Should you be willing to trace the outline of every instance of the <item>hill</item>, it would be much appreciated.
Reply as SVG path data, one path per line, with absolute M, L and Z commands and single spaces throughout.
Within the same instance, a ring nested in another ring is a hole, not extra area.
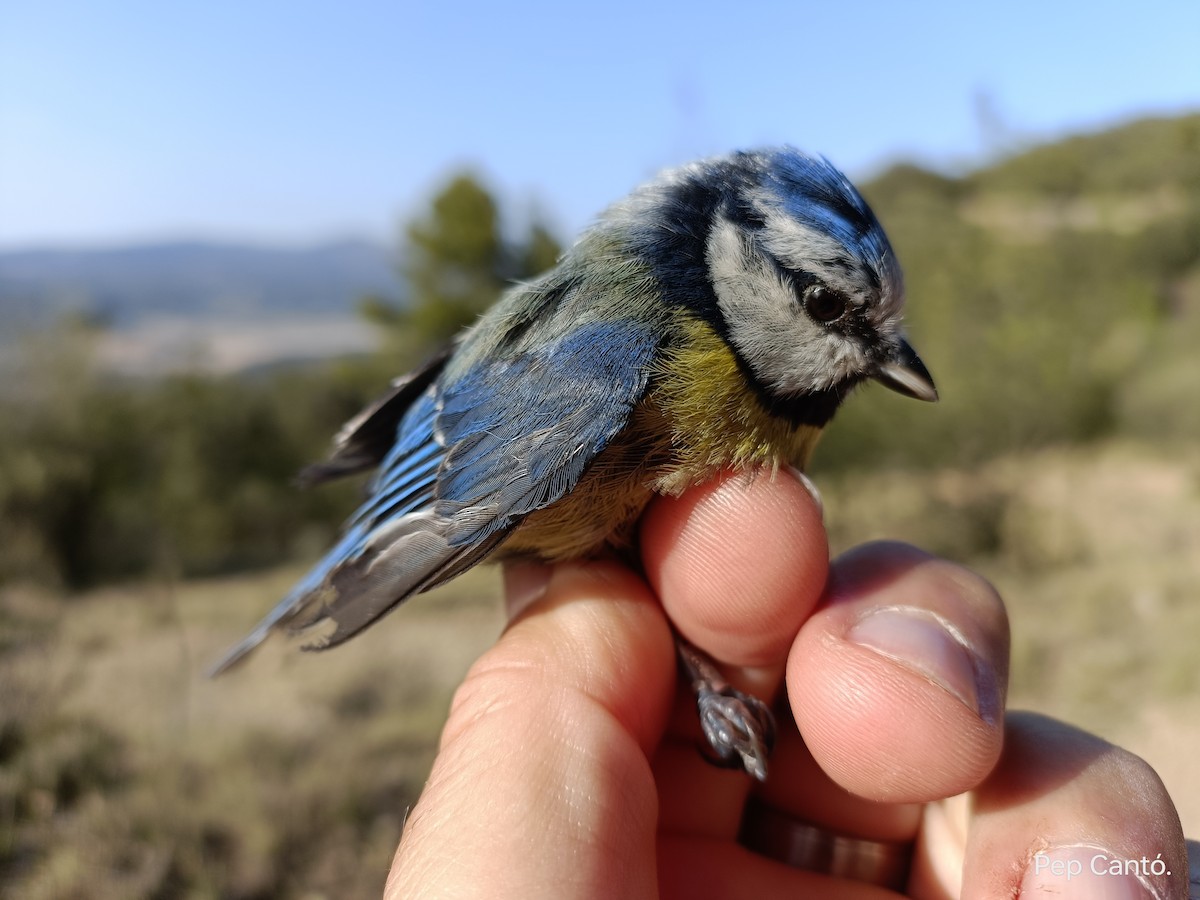
M 235 371 L 286 360 L 365 352 L 375 347 L 376 335 L 357 315 L 356 304 L 365 295 L 395 298 L 400 291 L 391 256 L 384 246 L 366 241 L 346 241 L 299 248 L 288 248 L 220 243 L 184 242 L 79 250 L 49 248 L 0 252 L 0 334 L 11 340 L 24 333 L 45 328 L 68 316 L 103 325 L 107 332 L 99 356 L 110 367 L 134 374 L 153 374 L 186 365 L 220 371 Z
M 98 319 L 113 328 L 128 328 L 148 316 L 170 314 L 194 318 L 235 315 L 250 317 L 277 314 L 350 314 L 358 297 L 369 292 L 392 296 L 398 293 L 396 276 L 387 248 L 367 241 L 349 241 L 299 248 L 286 248 L 220 243 L 187 242 L 140 245 L 100 249 L 44 249 L 0 251 L 0 325 L 44 325 L 66 312 Z
M 916 410 L 872 389 L 846 407 L 817 455 L 819 464 L 836 467 L 888 463 L 927 465 L 983 459 L 999 452 L 1061 442 L 1088 441 L 1120 432 L 1155 438 L 1200 436 L 1200 414 L 1190 393 L 1200 380 L 1200 361 L 1193 349 L 1200 338 L 1200 114 L 1168 119 L 1151 119 L 1034 148 L 958 178 L 907 165 L 898 166 L 862 187 L 891 237 L 904 269 L 908 296 L 906 315 L 913 341 L 936 378 L 943 400 L 936 408 Z

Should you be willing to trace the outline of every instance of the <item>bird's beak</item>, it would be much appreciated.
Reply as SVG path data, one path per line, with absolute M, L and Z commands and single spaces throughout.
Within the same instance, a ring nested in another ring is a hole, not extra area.
M 934 403 L 939 399 L 937 390 L 929 372 L 909 343 L 901 337 L 893 347 L 890 356 L 880 363 L 873 374 L 874 378 L 887 387 L 906 396 Z

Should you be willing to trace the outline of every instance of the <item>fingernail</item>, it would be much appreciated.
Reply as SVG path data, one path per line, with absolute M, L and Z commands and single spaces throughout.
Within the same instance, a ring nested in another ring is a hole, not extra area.
M 1034 854 L 1022 880 L 1019 897 L 1087 898 L 1091 900 L 1127 900 L 1162 897 L 1149 880 L 1154 860 L 1126 860 L 1095 846 L 1076 845 L 1055 848 Z M 1138 874 L 1144 861 L 1145 876 Z
M 822 496 L 819 490 L 813 481 L 801 470 L 793 466 L 788 466 L 789 469 L 814 500 L 823 519 L 825 510 Z
M 998 698 L 989 696 L 995 692 L 995 679 L 982 658 L 972 650 L 962 635 L 949 622 L 929 611 L 913 607 L 894 606 L 876 609 L 859 620 L 848 632 L 849 640 L 897 662 L 940 686 L 989 723 L 994 723 L 998 714 Z
M 507 615 L 511 619 L 545 595 L 552 570 L 550 566 L 540 563 L 528 561 L 514 561 L 506 564 L 504 568 L 504 601 Z

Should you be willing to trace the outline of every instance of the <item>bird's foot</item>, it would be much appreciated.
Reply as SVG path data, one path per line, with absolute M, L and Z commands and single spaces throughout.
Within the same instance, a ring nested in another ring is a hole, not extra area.
M 706 759 L 715 765 L 728 768 L 741 768 L 760 781 L 765 781 L 767 773 L 767 759 L 774 744 L 775 726 L 773 714 L 762 700 L 739 691 L 728 684 L 710 658 L 681 637 L 676 637 L 677 650 L 682 667 L 689 678 L 696 701 L 702 727 L 710 752 L 702 752 Z

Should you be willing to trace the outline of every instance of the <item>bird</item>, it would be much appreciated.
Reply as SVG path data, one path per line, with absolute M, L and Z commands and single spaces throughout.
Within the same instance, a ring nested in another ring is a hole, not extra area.
M 905 335 L 903 274 L 886 234 L 862 195 L 828 159 L 784 146 L 730 153 L 667 170 L 603 212 L 545 275 L 512 286 L 476 322 L 419 368 L 393 381 L 385 394 L 344 425 L 329 457 L 303 473 L 309 484 L 374 469 L 364 501 L 347 522 L 338 541 L 252 631 L 209 671 L 215 676 L 239 662 L 274 631 L 322 632 L 310 649 L 340 645 L 406 599 L 448 581 L 487 559 L 530 558 L 550 563 L 613 553 L 636 561 L 636 528 L 641 512 L 656 495 L 677 495 L 728 470 L 804 469 L 825 426 L 853 389 L 870 379 L 911 398 L 934 402 L 939 397 L 932 377 Z M 766 704 L 727 685 L 713 662 L 676 634 L 682 670 L 693 686 L 710 760 L 764 778 L 775 725 Z

